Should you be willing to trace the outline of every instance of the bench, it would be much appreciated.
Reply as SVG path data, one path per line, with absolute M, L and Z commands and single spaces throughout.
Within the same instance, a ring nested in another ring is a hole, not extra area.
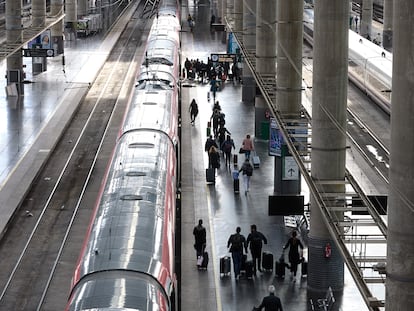
M 331 310 L 335 302 L 335 298 L 331 287 L 329 287 L 326 293 L 325 298 L 317 299 L 317 310 L 320 310 L 327 311 Z M 313 301 L 310 298 L 311 310 L 313 311 L 315 310 Z

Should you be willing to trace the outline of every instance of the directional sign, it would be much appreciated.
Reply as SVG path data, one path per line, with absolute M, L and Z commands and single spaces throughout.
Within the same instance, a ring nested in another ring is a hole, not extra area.
M 282 180 L 298 180 L 299 178 L 299 169 L 297 164 L 295 160 L 292 156 L 287 156 L 283 157 L 283 171 Z
M 54 49 L 48 49 L 35 48 L 31 49 L 23 49 L 23 56 L 26 57 L 53 57 L 54 55 Z

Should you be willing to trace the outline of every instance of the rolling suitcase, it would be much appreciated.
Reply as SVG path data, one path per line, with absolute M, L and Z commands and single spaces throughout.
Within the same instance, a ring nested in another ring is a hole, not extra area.
M 236 194 L 240 192 L 240 180 L 238 179 L 234 179 L 233 181 L 234 193 L 236 193 Z
M 253 276 L 253 267 L 254 265 L 252 260 L 249 260 L 245 262 L 245 275 L 247 279 L 251 279 Z
M 265 251 L 264 251 L 262 255 L 262 267 L 264 270 L 271 271 L 273 270 L 273 255 L 271 252 Z
M 240 269 L 241 273 L 245 273 L 246 269 L 246 266 L 247 256 L 248 255 L 244 254 L 243 253 L 241 263 L 241 267 Z
M 233 163 L 236 168 L 238 164 L 238 155 L 237 154 L 233 154 Z
M 301 276 L 307 275 L 308 262 L 304 261 L 302 261 L 301 268 Z
M 255 168 L 259 168 L 260 166 L 260 159 L 258 155 L 256 153 L 255 151 L 252 157 L 253 167 Z
M 206 181 L 209 183 L 215 183 L 215 169 L 213 168 L 207 168 L 206 171 Z
M 208 252 L 204 252 L 203 254 L 203 258 L 200 267 L 199 265 L 199 269 L 202 269 L 207 270 L 208 265 L 209 261 L 209 257 Z
M 284 278 L 285 274 L 285 264 L 283 262 L 277 261 L 275 263 L 275 272 L 276 276 L 280 278 Z
M 221 258 L 220 259 L 220 276 L 226 276 L 230 274 L 230 266 L 231 264 L 230 257 L 226 256 Z

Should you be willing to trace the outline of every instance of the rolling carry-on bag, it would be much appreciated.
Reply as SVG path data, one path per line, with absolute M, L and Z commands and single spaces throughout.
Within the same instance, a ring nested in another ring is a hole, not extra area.
M 262 267 L 264 270 L 271 271 L 273 270 L 273 255 L 271 252 L 265 251 L 264 251 L 262 255 Z
M 307 275 L 308 262 L 304 261 L 302 261 L 301 268 L 301 276 Z
M 255 151 L 252 157 L 253 167 L 255 168 L 259 168 L 260 166 L 260 159 L 256 152 Z
M 245 254 L 242 255 L 241 266 L 240 271 L 241 273 L 245 273 L 246 267 L 247 255 Z
M 238 154 L 233 154 L 233 163 L 235 167 L 238 165 Z
M 202 260 L 201 264 L 199 268 L 201 269 L 205 269 L 206 270 L 208 266 L 209 261 L 209 257 L 208 252 L 204 251 L 206 252 L 203 253 Z
M 215 183 L 215 169 L 213 168 L 207 168 L 206 171 L 206 181 L 209 183 Z
M 276 276 L 280 278 L 284 278 L 285 274 L 285 271 L 286 265 L 284 257 L 285 257 L 283 252 L 281 256 L 275 263 L 275 272 Z
M 248 260 L 247 262 L 246 260 L 245 267 L 245 275 L 247 279 L 251 279 L 253 276 L 253 269 L 254 265 L 252 260 Z
M 226 256 L 221 258 L 220 259 L 220 276 L 225 276 L 230 274 L 230 268 L 231 264 L 230 257 Z
M 234 193 L 236 193 L 236 194 L 240 192 L 240 180 L 238 179 L 234 179 L 233 182 L 234 189 Z

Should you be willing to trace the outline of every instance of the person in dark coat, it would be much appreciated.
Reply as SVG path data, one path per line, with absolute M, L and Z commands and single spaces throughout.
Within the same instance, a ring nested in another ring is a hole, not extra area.
M 193 233 L 195 240 L 194 248 L 196 249 L 196 253 L 197 257 L 202 256 L 206 247 L 206 230 L 204 226 L 203 225 L 203 220 L 199 219 L 198 225 L 194 227 L 193 232 Z
M 218 148 L 218 146 L 215 140 L 214 140 L 212 135 L 210 135 L 205 144 L 205 151 L 208 153 L 211 147 L 214 146 L 216 148 Z
M 253 173 L 253 167 L 250 163 L 249 159 L 246 158 L 239 172 L 242 172 L 244 180 L 245 191 L 245 195 L 246 195 L 250 188 L 250 179 Z
M 223 143 L 221 147 L 221 148 L 225 155 L 225 161 L 227 167 L 227 164 L 230 168 L 231 156 L 232 149 L 236 149 L 235 148 L 234 142 L 230 135 L 227 135 L 226 139 Z
M 193 99 L 190 104 L 189 109 L 190 114 L 191 118 L 191 124 L 194 125 L 195 120 L 198 114 L 198 106 L 195 100 L 196 99 Z
M 264 308 L 265 311 L 283 311 L 281 301 L 279 297 L 275 296 L 275 288 L 272 284 L 268 287 L 269 295 L 265 297 L 264 297 L 261 304 L 256 308 L 253 309 L 256 310 L 261 310 Z
M 231 135 L 231 134 L 224 125 L 223 125 L 219 127 L 218 132 L 218 137 L 220 149 L 224 152 L 222 146 L 223 148 L 223 144 L 226 139 L 226 134 Z
M 250 249 L 252 256 L 254 267 L 254 273 L 256 273 L 256 261 L 257 263 L 257 268 L 261 273 L 262 271 L 261 267 L 262 247 L 262 243 L 267 244 L 267 240 L 266 238 L 261 232 L 257 231 L 257 227 L 254 223 L 252 226 L 251 224 L 251 232 L 248 236 L 246 242 L 246 252 L 249 245 L 250 243 Z
M 299 251 L 299 246 L 303 251 L 303 245 L 299 239 L 297 237 L 297 232 L 293 231 L 290 238 L 289 239 L 283 249 L 284 250 L 289 247 L 289 253 L 288 255 L 290 264 L 291 274 L 291 278 L 293 278 L 293 281 L 296 281 L 297 266 L 301 261 L 301 257 Z
M 228 250 L 232 253 L 233 267 L 236 280 L 239 280 L 239 277 L 241 268 L 241 264 L 243 253 L 243 245 L 245 245 L 246 241 L 245 237 L 241 234 L 240 235 L 241 229 L 242 228 L 238 227 L 236 229 L 236 233 L 231 235 L 228 240 L 227 244 L 227 248 L 231 248 Z
M 220 156 L 218 150 L 215 148 L 217 147 L 212 146 L 209 150 L 209 168 L 219 169 L 220 167 Z

